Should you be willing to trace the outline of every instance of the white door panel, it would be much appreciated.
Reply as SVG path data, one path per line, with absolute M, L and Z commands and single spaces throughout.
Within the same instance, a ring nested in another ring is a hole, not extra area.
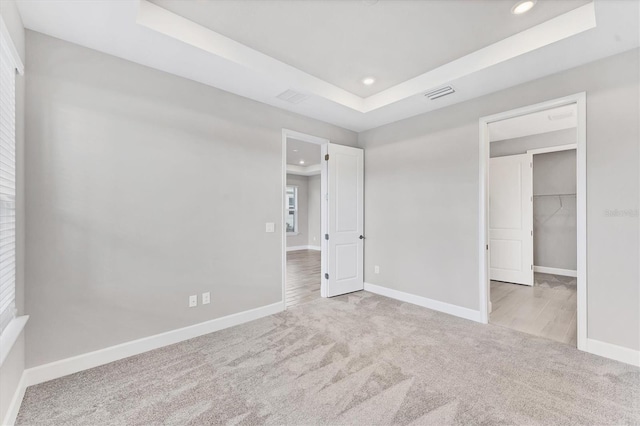
M 533 285 L 533 214 L 532 203 L 533 187 L 532 156 L 528 154 L 490 158 L 489 224 L 490 274 L 490 280 L 504 281 L 529 285 Z
M 328 264 L 327 295 L 330 297 L 355 291 L 363 290 L 363 238 L 363 189 L 364 170 L 362 149 L 332 144 L 328 145 L 329 156 L 328 165 L 328 230 L 329 238 L 327 246 L 328 250 Z

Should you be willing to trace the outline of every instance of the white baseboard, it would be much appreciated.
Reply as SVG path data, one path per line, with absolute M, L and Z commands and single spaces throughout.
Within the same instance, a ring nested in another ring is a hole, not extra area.
M 427 308 L 459 317 L 477 322 L 481 322 L 481 315 L 479 311 L 466 308 L 408 293 L 369 283 L 364 283 L 364 290 L 387 297 L 410 303 Z
M 539 266 L 534 266 L 534 272 L 544 273 L 549 274 L 565 276 L 572 277 L 577 277 L 577 270 L 571 270 L 558 268 Z
M 174 330 L 128 342 L 91 352 L 24 370 L 24 376 L 27 387 L 88 369 L 152 350 L 224 329 L 274 314 L 284 310 L 284 306 L 281 301 L 273 304 L 234 314 Z
M 26 377 L 24 371 L 19 382 L 16 390 L 12 398 L 9 406 L 4 418 L 2 422 L 2 426 L 13 426 L 15 422 L 26 391 Z
M 288 252 L 292 251 L 305 250 L 310 250 L 321 251 L 321 247 L 319 246 L 305 245 L 302 246 L 291 246 L 286 248 L 287 253 Z
M 618 361 L 639 367 L 640 367 L 640 351 L 592 339 L 587 338 L 586 345 L 586 352 Z

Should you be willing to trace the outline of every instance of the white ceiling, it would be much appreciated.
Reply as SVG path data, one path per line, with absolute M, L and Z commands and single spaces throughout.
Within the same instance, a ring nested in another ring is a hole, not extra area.
M 302 159 L 304 163 L 302 166 L 307 167 L 320 164 L 321 162 L 321 152 L 320 145 L 312 143 L 306 142 L 291 138 L 287 138 L 287 164 L 292 165 L 300 166 L 300 162 Z
M 491 142 L 551 132 L 566 129 L 577 127 L 577 109 L 575 104 L 573 104 L 508 119 L 489 124 L 489 133 Z
M 169 7 L 183 7 L 206 27 L 145 0 L 18 0 L 18 7 L 27 28 L 247 97 L 258 101 L 357 131 L 361 131 L 477 97 L 640 46 L 638 26 L 638 2 L 625 0 L 599 0 L 571 10 L 543 23 L 538 22 L 585 2 L 541 1 L 525 16 L 503 15 L 501 5 L 510 9 L 515 0 L 436 1 L 380 1 L 372 6 L 357 1 L 335 2 L 329 0 L 296 2 L 264 1 L 254 5 L 262 15 L 280 22 L 289 20 L 314 30 L 304 34 L 291 34 L 289 38 L 303 37 L 306 41 L 285 40 L 281 28 L 273 29 L 271 23 L 256 23 L 261 17 L 245 10 L 244 2 L 185 1 Z M 366 97 L 344 89 L 370 71 L 360 69 L 375 64 L 381 68 L 379 82 L 371 90 L 379 92 Z M 452 85 L 457 93 L 433 101 L 425 100 L 423 93 L 443 85 Z M 307 100 L 294 104 L 276 98 L 279 94 L 290 89 L 309 95 Z M 377 52 L 376 46 L 364 46 L 361 31 L 375 29 L 367 40 L 374 40 L 387 55 L 369 57 L 367 52 Z M 340 17 L 325 17 L 333 9 L 347 15 L 351 22 Z M 449 31 L 449 26 L 441 23 L 455 21 L 460 31 Z M 427 36 L 436 27 L 440 43 L 429 42 L 436 36 Z M 219 31 L 228 31 L 235 40 L 211 29 L 220 24 Z M 348 56 L 348 71 L 336 73 L 342 66 Z M 413 15 L 420 16 L 425 24 L 423 29 Z M 218 19 L 211 16 L 217 10 L 223 16 Z M 396 84 L 416 72 L 421 74 Z M 468 11 L 482 5 L 475 15 Z M 379 13 L 388 7 L 394 13 Z M 269 49 L 270 56 L 258 49 Z M 393 85 L 380 91 L 386 83 Z
M 399 1 L 381 0 L 375 3 L 358 0 L 327 1 L 253 0 L 236 1 L 230 0 L 204 1 L 200 0 L 149 0 L 153 3 L 227 37 L 359 96 L 366 97 L 396 85 L 587 3 L 590 0 L 539 0 L 532 12 L 516 17 L 510 11 L 514 2 L 502 0 L 468 1 L 453 0 Z M 360 81 L 367 76 L 375 76 L 376 83 L 366 87 Z

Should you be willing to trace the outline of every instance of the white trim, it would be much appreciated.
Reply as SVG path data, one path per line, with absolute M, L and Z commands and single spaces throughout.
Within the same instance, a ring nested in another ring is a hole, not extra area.
M 480 118 L 479 123 L 479 181 L 480 185 L 479 196 L 479 297 L 481 322 L 488 323 L 489 319 L 489 281 L 488 266 L 490 259 L 490 254 L 486 247 L 488 243 L 488 186 L 489 172 L 488 168 L 489 156 L 489 137 L 488 124 L 494 122 L 566 105 L 576 104 L 577 110 L 576 142 L 577 172 L 577 295 L 577 348 L 587 352 L 587 266 L 586 261 L 587 257 L 586 196 L 586 92 L 576 94 Z
M 534 266 L 534 272 L 536 272 L 557 275 L 571 277 L 577 277 L 577 270 L 571 270 L 559 268 L 539 266 Z
M 281 269 L 282 291 L 281 298 L 282 296 L 282 309 L 286 311 L 286 275 L 287 277 L 286 266 L 287 236 L 285 215 L 286 211 L 286 206 L 285 206 L 287 198 L 286 192 L 287 182 L 287 133 L 283 128 L 282 135 L 282 149 L 281 154 L 282 168 L 280 192 L 281 192 L 281 210 L 280 217 L 282 237 L 281 246 L 281 252 L 282 260 Z
M 282 178 L 281 189 L 282 197 L 281 204 L 282 208 L 281 215 L 281 226 L 283 234 L 282 239 L 282 301 L 283 309 L 286 309 L 286 253 L 290 251 L 306 249 L 317 250 L 316 246 L 305 246 L 287 247 L 286 242 L 285 208 L 287 164 L 286 158 L 287 148 L 287 137 L 301 141 L 320 145 L 321 151 L 321 229 L 321 235 L 327 234 L 327 176 L 328 178 L 327 162 L 323 160 L 328 151 L 328 145 L 330 141 L 327 139 L 284 128 L 282 130 Z M 322 271 L 326 271 L 327 253 L 327 247 L 325 238 L 321 238 L 321 297 L 327 297 L 327 282 Z
M 588 338 L 586 341 L 586 351 L 592 354 L 615 360 L 635 366 L 640 367 L 640 351 L 592 339 Z
M 132 356 L 214 332 L 278 313 L 284 309 L 281 301 L 272 304 L 234 314 L 170 331 L 120 344 L 31 368 L 25 370 L 26 386 L 31 386 L 81 371 L 96 367 Z
M 26 379 L 24 371 L 21 376 L 20 380 L 9 405 L 8 409 L 2 422 L 3 426 L 14 426 L 21 405 L 27 388 Z
M 318 164 L 307 166 L 308 167 L 287 164 L 286 169 L 287 167 L 287 174 L 297 175 L 302 176 L 309 176 L 320 175 L 322 171 L 322 167 L 321 164 Z
M 586 350 L 588 330 L 587 308 L 588 310 L 587 295 L 587 217 L 587 153 L 586 92 L 581 93 L 574 95 L 577 107 L 577 115 L 576 140 L 577 144 L 576 155 L 577 162 L 576 169 L 576 182 L 577 236 L 577 349 Z
M 329 143 L 329 140 L 324 138 L 319 137 L 284 128 L 282 128 L 283 136 L 301 141 L 306 142 L 322 145 Z M 286 150 L 285 152 L 285 166 L 286 164 Z
M 328 161 L 322 161 L 321 186 L 321 271 L 329 271 L 329 243 L 327 239 L 322 237 L 328 234 L 329 224 L 329 220 L 328 216 L 329 212 L 329 200 L 328 169 Z M 321 272 L 321 297 L 328 297 L 328 279 L 325 274 Z M 321 158 L 325 159 L 329 152 L 329 140 L 321 146 Z
M 413 304 L 455 316 L 477 322 L 481 322 L 481 318 L 480 311 L 475 310 L 415 295 L 386 287 L 364 282 L 364 290 L 373 293 L 394 299 Z
M 300 246 L 291 246 L 286 248 L 286 252 L 290 252 L 302 250 L 310 250 L 321 251 L 321 247 L 319 246 L 307 245 L 304 245 Z
M 24 328 L 30 316 L 23 316 L 15 317 L 7 326 L 0 336 L 0 367 L 1 367 L 18 339 Z
M 2 17 L 0 15 L 0 32 L 1 36 L 7 40 L 7 44 L 9 49 L 9 53 L 14 61 L 14 65 L 19 74 L 22 75 L 24 74 L 24 66 L 13 41 Z
M 532 155 L 564 151 L 577 149 L 577 144 L 567 144 L 565 145 L 561 145 L 542 148 L 527 150 L 527 153 Z

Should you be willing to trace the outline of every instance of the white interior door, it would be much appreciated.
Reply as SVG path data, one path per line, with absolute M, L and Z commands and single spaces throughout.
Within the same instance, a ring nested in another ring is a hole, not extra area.
M 533 285 L 533 188 L 532 155 L 527 154 L 490 158 L 489 183 L 489 237 L 490 279 L 528 285 Z
M 364 244 L 363 227 L 363 182 L 364 178 L 363 149 L 333 144 L 329 144 L 327 165 L 328 175 L 328 212 L 327 271 L 325 276 L 327 284 L 327 296 L 330 297 L 356 291 L 363 290 L 363 248 Z

